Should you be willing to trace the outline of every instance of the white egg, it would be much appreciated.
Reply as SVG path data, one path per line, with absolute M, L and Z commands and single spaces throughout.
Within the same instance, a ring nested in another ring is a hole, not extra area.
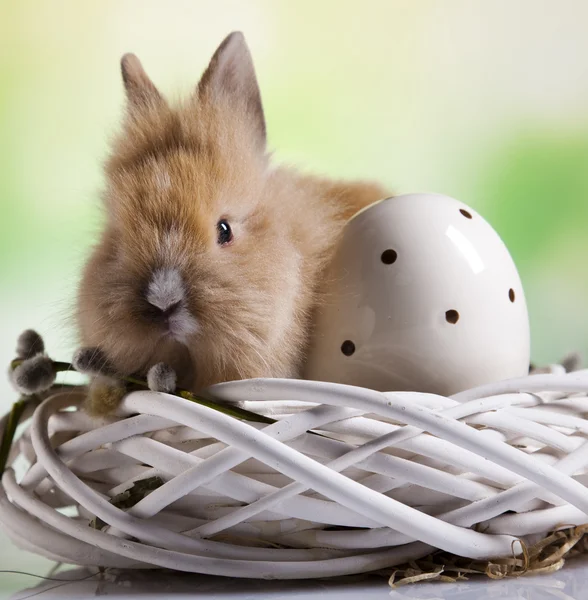
M 304 375 L 308 379 L 339 382 L 385 391 L 414 390 L 448 395 L 485 383 L 528 374 L 530 347 L 529 323 L 524 293 L 518 273 L 508 250 L 494 229 L 473 209 L 450 197 L 434 194 L 409 194 L 384 200 L 361 211 L 348 224 L 326 280 L 329 293 L 316 318 L 314 335 Z

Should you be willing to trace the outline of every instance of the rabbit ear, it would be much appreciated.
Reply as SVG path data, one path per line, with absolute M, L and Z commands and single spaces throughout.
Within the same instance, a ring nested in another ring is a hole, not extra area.
M 214 101 L 215 97 L 223 96 L 228 97 L 231 102 L 242 105 L 252 122 L 261 144 L 265 149 L 266 139 L 266 128 L 260 92 L 251 55 L 242 32 L 234 32 L 229 34 L 217 49 L 200 81 L 197 91 L 200 97 L 209 96 Z
M 121 60 L 121 67 L 122 77 L 126 91 L 130 106 L 133 107 L 143 106 L 161 102 L 162 98 L 157 89 L 145 71 L 137 56 L 131 53 L 126 53 Z

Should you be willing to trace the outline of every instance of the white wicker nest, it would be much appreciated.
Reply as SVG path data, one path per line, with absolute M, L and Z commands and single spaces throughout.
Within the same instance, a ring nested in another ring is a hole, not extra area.
M 295 380 L 255 380 L 221 384 L 211 390 L 215 397 L 277 420 L 274 424 L 247 423 L 176 396 L 147 391 L 132 392 L 124 400 L 119 417 L 97 423 L 77 409 L 82 399 L 81 393 L 61 392 L 48 397 L 34 412 L 32 420 L 13 447 L 0 489 L 0 523 L 17 545 L 58 561 L 81 565 L 128 568 L 161 567 L 200 573 L 251 578 L 310 578 L 366 572 L 388 567 L 427 555 L 435 548 L 475 559 L 510 556 L 522 550 L 517 540 L 588 521 L 588 371 L 566 372 L 561 366 L 551 372 L 484 386 L 449 397 L 409 392 L 383 393 L 341 385 Z M 142 479 L 159 476 L 165 483 L 125 511 L 109 501 Z M 101 528 L 88 526 L 97 517 L 106 524 Z

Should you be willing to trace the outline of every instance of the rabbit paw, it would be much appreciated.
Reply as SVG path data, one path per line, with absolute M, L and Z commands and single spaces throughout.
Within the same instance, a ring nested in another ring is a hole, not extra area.
M 125 387 L 121 382 L 111 378 L 99 375 L 94 378 L 89 385 L 85 406 L 86 412 L 92 416 L 99 417 L 108 415 L 114 412 L 118 407 L 126 393 Z

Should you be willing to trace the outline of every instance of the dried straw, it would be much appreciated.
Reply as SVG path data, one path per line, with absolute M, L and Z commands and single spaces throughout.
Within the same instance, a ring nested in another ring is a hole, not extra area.
M 466 580 L 472 575 L 480 575 L 495 579 L 552 573 L 561 569 L 567 560 L 588 552 L 588 523 L 580 526 L 571 527 L 550 533 L 533 545 L 527 546 L 521 539 L 522 557 L 516 557 L 513 550 L 513 557 L 485 561 L 473 560 L 441 552 L 436 552 L 424 558 L 396 567 L 389 576 L 389 583 L 392 588 L 425 581 L 455 582 Z

